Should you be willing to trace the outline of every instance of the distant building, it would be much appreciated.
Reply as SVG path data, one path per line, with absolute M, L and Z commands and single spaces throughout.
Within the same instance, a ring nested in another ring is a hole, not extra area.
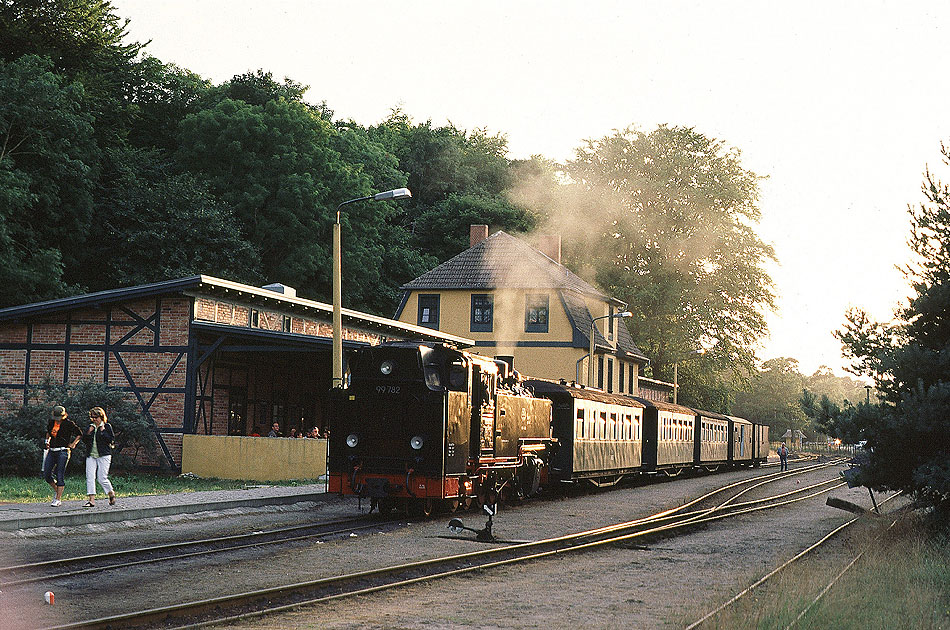
M 508 361 L 521 373 L 536 377 L 586 383 L 591 325 L 594 318 L 612 315 L 625 310 L 625 303 L 602 292 L 560 264 L 560 236 L 544 237 L 540 250 L 500 230 L 489 237 L 487 225 L 472 225 L 470 235 L 470 248 L 401 287 L 405 293 L 394 317 L 399 321 L 474 339 L 476 352 Z M 641 379 L 642 369 L 649 361 L 635 344 L 622 320 L 609 317 L 597 321 L 594 331 L 594 386 L 609 391 L 633 394 L 656 400 L 669 400 L 672 384 Z

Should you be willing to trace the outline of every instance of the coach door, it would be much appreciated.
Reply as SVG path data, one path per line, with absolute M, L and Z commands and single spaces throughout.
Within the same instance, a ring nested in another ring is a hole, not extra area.
M 479 427 L 480 457 L 485 458 L 494 458 L 496 437 L 495 416 L 495 391 L 494 374 L 483 371 L 476 366 L 473 372 L 473 415 L 477 416 L 477 422 Z

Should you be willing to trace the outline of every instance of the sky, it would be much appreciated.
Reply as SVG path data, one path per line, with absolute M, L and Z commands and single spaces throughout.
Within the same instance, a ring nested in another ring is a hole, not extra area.
M 601 138 L 631 125 L 648 132 L 660 124 L 691 127 L 740 150 L 744 167 L 762 176 L 758 234 L 775 248 L 779 263 L 768 268 L 777 288 L 778 310 L 768 317 L 770 335 L 758 350 L 759 358 L 794 357 L 806 375 L 826 364 L 841 376 L 846 363 L 831 332 L 842 327 L 847 308 L 860 307 L 877 320 L 888 320 L 910 290 L 898 266 L 909 263 L 907 206 L 924 200 L 920 191 L 924 170 L 941 171 L 940 141 L 950 141 L 950 83 L 945 76 L 950 63 L 950 2 L 770 2 L 510 1 L 382 1 L 112 0 L 118 15 L 130 19 L 130 40 L 149 43 L 145 52 L 218 83 L 259 68 L 310 86 L 304 100 L 326 103 L 339 117 L 376 125 L 398 106 L 414 120 L 505 134 L 513 160 L 537 154 L 563 162 L 587 139 Z

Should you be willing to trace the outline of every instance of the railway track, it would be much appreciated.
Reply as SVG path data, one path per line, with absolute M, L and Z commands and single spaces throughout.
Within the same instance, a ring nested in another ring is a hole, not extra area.
M 685 630 L 695 630 L 738 601 L 772 580 L 781 572 L 799 562 L 826 544 L 836 536 L 860 520 L 860 516 L 851 519 L 831 531 L 816 542 L 777 567 L 749 586 L 696 621 L 687 626 Z M 841 576 L 853 566 L 864 554 L 866 550 L 861 550 L 847 565 L 817 596 L 802 609 L 798 615 L 785 629 L 788 630 L 796 624 L 820 598 L 824 596 Z M 884 499 L 879 505 L 883 505 L 898 497 L 900 492 Z M 896 521 L 892 521 L 892 527 Z
M 151 627 L 201 627 L 218 623 L 232 623 L 346 597 L 370 593 L 512 564 L 537 560 L 606 545 L 624 544 L 637 539 L 669 535 L 678 530 L 692 528 L 740 514 L 747 514 L 810 499 L 843 485 L 838 477 L 764 498 L 740 501 L 742 497 L 775 481 L 819 470 L 840 463 L 835 461 L 760 476 L 726 485 L 678 507 L 643 518 L 549 539 L 494 547 L 477 551 L 430 559 L 252 591 L 88 620 L 55 627 L 61 630 L 78 628 Z
M 20 585 L 126 568 L 271 545 L 280 545 L 300 541 L 310 541 L 340 537 L 364 530 L 392 526 L 398 521 L 383 521 L 377 518 L 358 517 L 275 529 L 271 530 L 163 544 L 80 556 L 47 560 L 0 568 L 0 592 Z

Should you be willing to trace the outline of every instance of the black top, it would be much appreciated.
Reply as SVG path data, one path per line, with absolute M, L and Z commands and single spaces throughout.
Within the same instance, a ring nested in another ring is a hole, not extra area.
M 73 421 L 66 417 L 59 421 L 60 425 L 56 435 L 50 438 L 49 448 L 57 448 L 68 447 L 76 437 L 81 436 L 81 431 Z M 50 419 L 47 426 L 47 435 L 50 435 L 57 421 Z
M 90 453 L 92 444 L 93 436 L 95 437 L 99 458 L 113 453 L 112 445 L 115 439 L 113 428 L 110 423 L 106 422 L 101 430 L 97 430 L 93 433 L 89 433 L 89 429 L 95 427 L 91 423 L 83 435 L 83 440 Z

